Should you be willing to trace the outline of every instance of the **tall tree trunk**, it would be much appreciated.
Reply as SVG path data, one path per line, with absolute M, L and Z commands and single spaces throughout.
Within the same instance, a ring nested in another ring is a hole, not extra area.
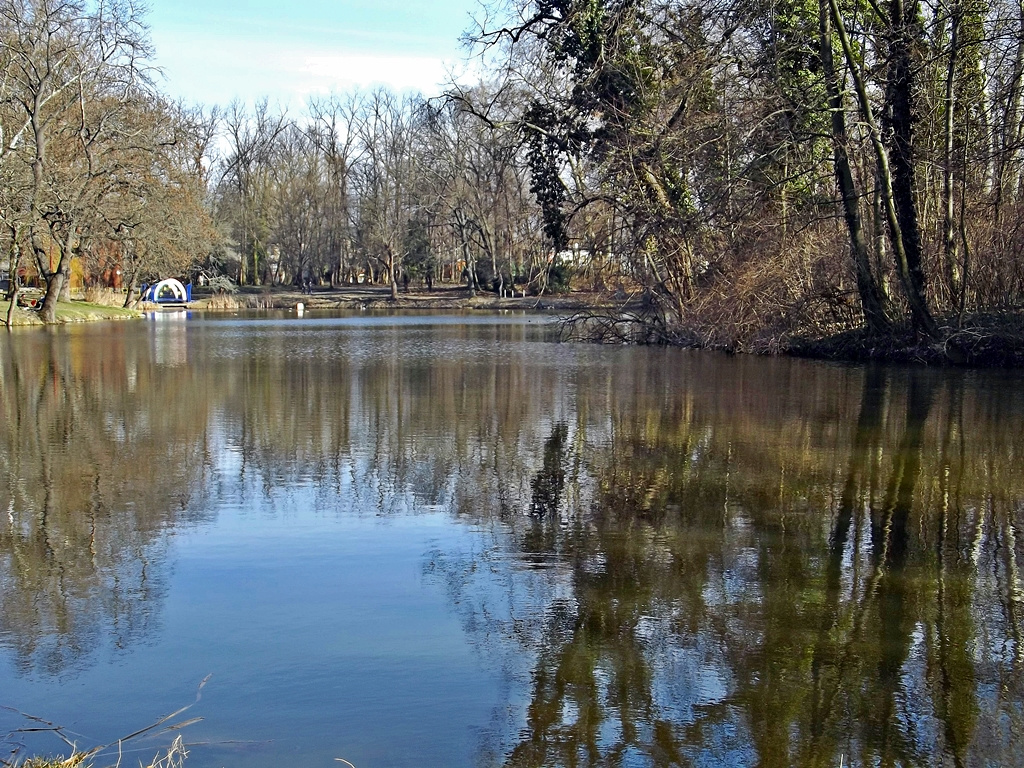
M 1024 72 L 1024 5 L 1018 4 L 1018 15 L 1016 32 L 1018 36 L 1011 80 L 1006 98 L 1005 119 L 1002 130 L 1000 153 L 999 172 L 997 181 L 995 215 L 997 227 L 1002 226 L 1002 213 L 1007 203 L 1012 203 L 1017 199 L 1021 178 L 1021 141 L 1024 130 Z
M 13 318 L 22 286 L 15 284 L 10 293 L 9 305 L 7 310 L 6 319 L 6 327 L 9 332 L 13 328 Z
M 832 44 L 833 31 L 826 0 L 819 0 L 819 26 L 822 68 L 825 81 L 831 118 L 834 170 L 843 203 L 844 216 L 848 229 L 862 311 L 868 328 L 875 333 L 887 333 L 892 327 L 886 314 L 884 299 L 871 269 L 869 251 L 863 230 L 859 207 L 859 199 L 854 180 L 847 150 L 848 136 L 846 127 L 843 101 L 835 68 Z
M 394 253 L 389 247 L 388 254 L 388 268 L 390 280 L 391 301 L 397 301 L 398 297 L 398 292 L 397 275 L 395 267 L 395 262 Z
M 243 225 L 242 240 L 239 251 L 239 264 L 237 276 L 237 281 L 239 286 L 245 285 L 247 271 L 246 266 L 249 247 L 249 242 L 247 225 L 246 221 L 247 213 L 243 206 Z
M 137 279 L 134 273 L 128 281 L 125 298 L 123 305 L 124 308 L 130 308 L 133 304 L 133 299 L 136 289 L 136 283 Z
M 951 304 L 956 303 L 959 292 L 960 269 L 958 264 L 957 241 L 955 225 L 954 181 L 953 177 L 955 81 L 958 58 L 960 24 L 963 13 L 961 0 L 953 0 L 949 12 L 950 36 L 944 98 L 945 118 L 943 127 L 944 139 L 943 178 L 943 239 L 944 273 Z
M 69 282 L 73 245 L 77 230 L 76 222 L 72 221 L 68 226 L 57 267 L 47 278 L 47 287 L 40 315 L 44 323 L 51 324 L 56 322 L 56 312 L 57 304 L 64 294 Z
M 889 137 L 892 174 L 892 191 L 904 254 L 906 278 L 915 327 L 932 337 L 937 336 L 937 328 L 927 306 L 924 275 L 922 265 L 922 247 L 917 207 L 915 199 L 914 114 L 914 64 L 912 60 L 912 51 L 919 8 L 916 0 L 892 0 L 890 7 L 891 40 L 888 85 L 891 104 L 889 114 L 890 128 Z
M 920 265 L 920 237 L 917 227 L 917 215 L 913 197 L 913 165 L 909 142 L 912 123 L 910 92 L 911 80 L 909 42 L 903 34 L 897 34 L 893 43 L 894 55 L 904 49 L 901 62 L 892 62 L 890 84 L 894 99 L 901 102 L 893 105 L 893 134 L 903 134 L 894 143 L 896 170 L 890 164 L 889 153 L 883 141 L 882 134 L 872 108 L 865 81 L 836 0 L 829 0 L 829 7 L 855 87 L 861 116 L 867 126 L 876 158 L 882 201 L 902 290 L 909 306 L 915 328 L 932 338 L 937 338 L 939 334 L 937 325 L 929 310 L 923 288 L 923 276 Z M 894 0 L 893 7 L 900 12 L 899 20 L 893 18 L 890 22 L 898 28 L 905 26 L 902 0 Z M 904 226 L 909 227 L 909 233 L 904 233 Z
M 13 224 L 10 228 L 11 245 L 8 257 L 8 277 L 9 289 L 8 294 L 9 304 L 6 316 L 6 326 L 9 331 L 12 327 L 13 317 L 21 289 L 18 276 L 22 261 L 22 251 L 20 245 L 20 234 L 17 226 Z

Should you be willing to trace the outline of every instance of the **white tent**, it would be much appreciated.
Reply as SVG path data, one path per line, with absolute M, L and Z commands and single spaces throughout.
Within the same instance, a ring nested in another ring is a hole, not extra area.
M 188 291 L 182 283 L 176 279 L 172 278 L 168 278 L 160 281 L 149 287 L 142 296 L 143 300 L 158 303 L 187 303 L 190 299 Z

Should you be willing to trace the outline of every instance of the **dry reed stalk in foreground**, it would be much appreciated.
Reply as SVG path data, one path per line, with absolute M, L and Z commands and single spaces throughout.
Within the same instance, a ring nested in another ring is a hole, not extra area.
M 69 738 L 64 728 L 34 716 L 19 712 L 8 707 L 3 708 L 15 712 L 28 721 L 30 725 L 17 729 L 6 737 L 7 742 L 16 735 L 32 733 L 51 732 L 71 747 L 72 753 L 69 757 L 60 756 L 52 758 L 32 757 L 19 761 L 20 748 L 16 747 L 9 759 L 0 758 L 0 766 L 7 768 L 86 768 L 93 765 L 93 759 L 105 752 L 117 749 L 117 760 L 110 768 L 121 768 L 123 744 L 146 735 L 156 736 L 178 731 L 203 719 L 198 717 L 174 723 L 170 722 L 200 701 L 203 688 L 211 676 L 207 676 L 199 685 L 195 700 L 191 703 L 149 725 L 111 743 L 97 746 L 85 751 L 79 751 L 74 741 Z M 179 733 L 166 751 L 159 752 L 145 768 L 181 768 L 188 753 Z
M 165 754 L 155 756 L 153 760 L 146 768 L 181 768 L 188 754 L 180 733 L 172 743 Z
M 70 757 L 42 758 L 31 758 L 21 763 L 8 763 L 0 760 L 0 764 L 14 766 L 14 768 L 85 768 L 90 765 L 88 752 L 74 752 Z M 165 752 L 159 752 L 148 765 L 144 766 L 140 763 L 140 768 L 182 768 L 188 753 L 181 736 L 179 734 Z M 119 755 L 115 768 L 121 765 L 121 755 Z

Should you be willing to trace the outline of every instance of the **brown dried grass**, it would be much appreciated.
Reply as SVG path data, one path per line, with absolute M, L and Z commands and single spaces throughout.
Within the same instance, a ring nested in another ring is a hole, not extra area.
M 204 308 L 212 310 L 236 310 L 241 308 L 241 304 L 235 296 L 228 294 L 216 294 L 204 300 L 203 303 Z
M 103 306 L 123 307 L 124 305 L 126 296 L 123 292 L 114 290 L 106 287 L 92 286 L 85 289 L 83 297 L 87 303 Z
M 90 768 L 104 755 L 111 755 L 103 763 L 111 768 L 120 768 L 123 758 L 123 747 L 126 743 L 144 736 L 158 736 L 170 733 L 177 733 L 170 746 L 160 750 L 144 768 L 182 768 L 188 753 L 182 737 L 178 731 L 203 719 L 195 718 L 172 722 L 200 700 L 203 688 L 211 677 L 207 676 L 199 685 L 195 700 L 191 703 L 149 725 L 111 743 L 98 745 L 81 751 L 63 728 L 39 717 L 17 712 L 28 724 L 0 739 L 0 742 L 14 742 L 14 748 L 9 759 L 0 758 L 0 766 L 7 768 Z M 70 756 L 42 757 L 36 756 L 20 757 L 21 745 L 13 740 L 24 733 L 51 733 L 65 743 L 71 750 Z M 116 762 L 109 762 L 116 753 Z

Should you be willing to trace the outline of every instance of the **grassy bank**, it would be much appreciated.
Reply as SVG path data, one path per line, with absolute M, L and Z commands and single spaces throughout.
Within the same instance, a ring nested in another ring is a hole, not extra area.
M 110 320 L 118 320 L 133 319 L 141 317 L 142 313 L 136 310 L 77 301 L 57 303 L 56 324 L 64 324 Z M 38 326 L 44 325 L 37 311 L 16 307 L 11 319 L 11 327 Z M 0 318 L 6 323 L 7 314 L 5 306 L 0 314 Z
M 211 678 L 210 674 L 199 684 L 194 702 L 162 717 L 151 724 L 109 743 L 96 745 L 86 750 L 80 749 L 70 733 L 63 727 L 37 716 L 27 714 L 7 706 L 1 707 L 24 718 L 25 726 L 0 737 L 0 753 L 7 753 L 0 760 L 0 768 L 100 768 L 120 768 L 127 743 L 133 742 L 132 752 L 143 751 L 137 745 L 142 738 L 159 738 L 175 734 L 170 745 L 158 748 L 153 758 L 148 762 L 132 758 L 131 763 L 137 762 L 140 768 L 181 768 L 188 754 L 181 730 L 203 719 L 199 717 L 183 720 L 176 720 L 200 701 L 203 688 Z M 21 755 L 26 746 L 21 737 L 29 733 L 47 733 L 61 740 L 71 751 L 69 756 L 46 757 L 35 755 Z
M 355 286 L 335 289 L 318 289 L 309 295 L 290 288 L 244 288 L 232 294 L 205 295 L 197 291 L 189 307 L 201 311 L 233 311 L 247 309 L 292 309 L 300 302 L 309 310 L 323 309 L 356 311 L 370 309 L 429 310 L 488 310 L 501 309 L 524 310 L 568 310 L 610 303 L 609 298 L 599 294 L 585 293 L 562 295 L 499 297 L 491 293 L 479 293 L 472 297 L 464 287 L 439 287 L 432 291 L 400 292 L 397 299 L 392 299 L 389 287 L 377 286 Z M 57 309 L 57 324 L 110 320 L 134 319 L 142 316 L 142 311 L 119 307 L 124 295 L 115 295 L 104 303 L 83 301 L 60 302 Z M 14 327 L 43 325 L 38 312 L 20 307 L 14 310 L 11 323 Z M 153 304 L 143 304 L 140 310 L 157 310 L 160 306 Z M 7 314 L 5 306 L 0 313 L 0 321 L 6 321 Z

